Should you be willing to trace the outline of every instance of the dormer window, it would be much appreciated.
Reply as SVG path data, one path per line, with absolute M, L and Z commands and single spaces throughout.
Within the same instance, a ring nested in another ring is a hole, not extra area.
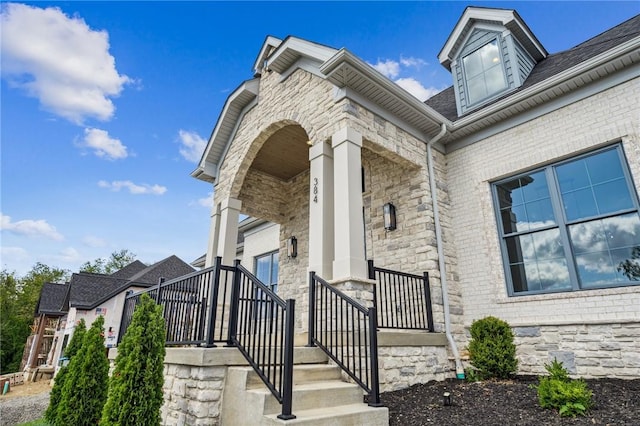
M 463 65 L 467 88 L 469 105 L 472 105 L 502 91 L 507 88 L 507 83 L 504 70 L 502 57 L 499 49 L 497 39 L 495 39 L 471 53 L 463 57 Z

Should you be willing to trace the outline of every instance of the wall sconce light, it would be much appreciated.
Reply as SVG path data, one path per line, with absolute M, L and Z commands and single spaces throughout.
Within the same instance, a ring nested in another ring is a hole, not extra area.
M 287 255 L 289 258 L 293 258 L 297 257 L 297 239 L 294 235 L 287 240 Z
M 395 206 L 391 203 L 386 203 L 383 207 L 384 228 L 388 231 L 396 230 L 396 213 Z

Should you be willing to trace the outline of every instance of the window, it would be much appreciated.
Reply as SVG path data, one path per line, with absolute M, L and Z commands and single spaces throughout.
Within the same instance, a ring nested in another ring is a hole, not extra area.
M 620 145 L 598 151 L 495 183 L 493 189 L 505 268 L 510 295 L 514 295 L 576 290 L 640 284 L 640 215 L 638 211 L 638 202 Z
M 270 287 L 273 292 L 277 292 L 278 274 L 278 252 L 276 251 L 255 258 L 255 275 L 260 281 Z
M 502 59 L 497 39 L 493 40 L 471 53 L 463 57 L 463 65 L 467 89 L 467 97 L 469 105 L 474 104 L 504 90 L 507 86 L 505 75 L 502 63 Z

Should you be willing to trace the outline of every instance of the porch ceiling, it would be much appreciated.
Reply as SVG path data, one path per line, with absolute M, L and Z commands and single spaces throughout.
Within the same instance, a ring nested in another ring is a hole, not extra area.
M 283 181 L 287 181 L 309 168 L 309 153 L 307 143 L 308 137 L 303 128 L 297 125 L 291 125 L 280 129 L 269 138 L 262 147 L 256 156 L 251 166 L 252 169 L 255 169 L 275 177 Z

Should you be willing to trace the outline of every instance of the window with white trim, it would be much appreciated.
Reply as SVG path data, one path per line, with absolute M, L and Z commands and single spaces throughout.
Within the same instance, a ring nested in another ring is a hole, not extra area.
M 640 219 L 638 198 L 620 145 L 616 145 L 497 182 L 492 186 L 509 295 L 517 295 L 613 287 L 640 284 Z
M 507 83 L 501 54 L 497 38 L 493 40 L 467 55 L 462 58 L 464 72 L 466 84 L 468 104 L 473 105 L 498 93 L 504 91 L 507 87 Z
M 255 257 L 255 274 L 257 278 L 271 289 L 274 293 L 277 292 L 278 280 L 278 259 L 279 255 L 277 251 L 276 251 Z

